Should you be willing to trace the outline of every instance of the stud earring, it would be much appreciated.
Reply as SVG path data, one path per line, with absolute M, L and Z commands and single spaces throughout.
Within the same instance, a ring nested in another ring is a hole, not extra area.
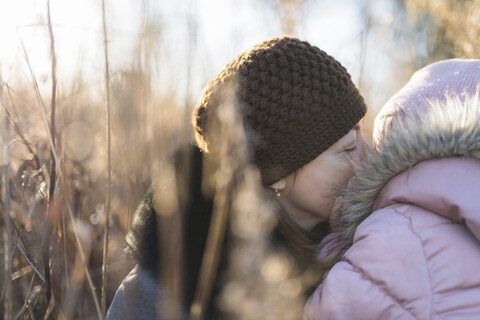
M 281 195 L 278 189 L 274 189 L 274 191 L 277 197 L 281 197 L 279 196 Z

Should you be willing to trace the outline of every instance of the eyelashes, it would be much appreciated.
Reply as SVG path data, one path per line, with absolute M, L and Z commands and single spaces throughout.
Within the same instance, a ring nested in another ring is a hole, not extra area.
M 344 152 L 351 153 L 355 151 L 356 151 L 357 147 L 356 145 L 350 148 L 344 149 Z

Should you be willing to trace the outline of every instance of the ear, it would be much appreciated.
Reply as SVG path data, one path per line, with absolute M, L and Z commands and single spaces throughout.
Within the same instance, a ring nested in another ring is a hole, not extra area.
M 282 179 L 270 185 L 269 187 L 273 190 L 283 191 L 285 189 L 286 185 L 286 180 L 287 179 L 283 178 Z

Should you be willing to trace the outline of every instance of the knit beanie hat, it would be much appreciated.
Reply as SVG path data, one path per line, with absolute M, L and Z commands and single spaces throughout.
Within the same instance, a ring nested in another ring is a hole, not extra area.
M 366 107 L 363 99 L 345 68 L 336 60 L 318 48 L 298 39 L 284 37 L 268 40 L 239 55 L 232 61 L 212 80 L 208 83 L 194 111 L 192 120 L 196 133 L 197 144 L 205 151 L 215 148 L 214 143 L 220 137 L 212 137 L 211 126 L 215 126 L 216 112 L 221 104 L 227 87 L 233 83 L 236 107 L 242 119 L 247 138 L 247 145 L 253 160 L 260 171 L 263 185 L 269 185 L 283 178 L 313 160 L 351 130 L 365 115 Z
M 445 102 L 448 97 L 452 97 L 464 101 L 467 96 L 471 96 L 478 93 L 480 81 L 480 60 L 476 59 L 452 59 L 441 61 L 428 65 L 416 72 L 405 86 L 388 101 L 376 116 L 374 128 L 374 143 L 377 144 L 392 126 L 400 121 L 405 113 L 412 114 L 418 114 L 427 112 L 430 109 L 431 103 L 436 101 Z

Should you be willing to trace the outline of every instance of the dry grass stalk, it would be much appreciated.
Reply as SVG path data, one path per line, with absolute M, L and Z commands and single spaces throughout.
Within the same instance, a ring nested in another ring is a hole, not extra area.
M 22 141 L 27 148 L 29 152 L 33 155 L 33 160 L 35 163 L 37 168 L 41 168 L 40 161 L 38 155 L 34 152 L 32 147 L 25 137 L 25 136 L 18 120 L 18 115 L 16 111 L 17 108 L 16 108 L 14 100 L 12 97 L 12 91 L 9 85 L 5 83 L 4 86 L 6 87 L 9 99 L 10 104 L 11 102 L 13 112 L 17 121 L 11 116 L 9 111 L 5 107 L 6 116 L 7 114 L 7 119 L 13 124 L 17 134 L 19 135 Z M 42 174 L 43 175 L 44 174 L 40 172 L 40 174 Z
M 9 168 L 10 158 L 8 149 L 10 144 L 9 129 L 8 121 L 7 117 L 3 117 L 4 121 L 2 121 L 2 133 L 3 141 L 1 153 L 2 174 L 1 185 L 3 203 L 4 223 L 3 239 L 4 249 L 4 269 L 5 289 L 0 300 L 4 306 L 4 310 L 3 315 L 4 319 L 11 319 L 13 312 L 12 308 L 13 304 L 12 272 L 11 254 L 12 250 L 11 245 L 12 241 L 11 237 L 10 204 L 9 177 L 8 172 Z M 4 102 L 3 85 L 0 89 L 0 101 L 3 107 L 2 109 L 7 110 Z
M 103 319 L 99 301 L 96 294 L 90 271 L 88 270 L 87 259 L 85 255 L 83 246 L 80 239 L 78 227 L 76 225 L 74 217 L 69 200 L 66 198 L 67 211 L 70 221 L 77 248 L 77 254 L 80 256 L 87 281 L 88 287 L 91 293 L 98 319 Z M 40 106 L 41 114 L 44 125 L 46 129 L 48 143 L 52 151 L 53 158 L 57 167 L 60 168 L 60 162 L 54 146 L 53 137 L 49 128 L 45 105 L 41 96 L 37 80 L 32 68 L 25 45 L 20 37 L 20 41 L 29 72 L 30 72 L 35 93 Z M 34 296 L 31 309 L 34 308 L 40 296 L 38 293 Z M 58 173 L 61 184 L 66 186 L 61 169 Z M 32 292 L 33 286 L 33 276 L 28 295 Z M 31 311 L 27 305 L 27 311 Z M 25 301 L 29 303 L 30 299 Z
M 200 271 L 199 274 L 197 287 L 190 311 L 190 316 L 192 320 L 199 320 L 204 319 L 206 304 L 211 294 L 214 280 L 219 264 L 221 251 L 230 209 L 230 200 L 233 184 L 231 173 L 230 169 L 225 167 L 225 161 L 223 161 L 224 166 L 219 171 L 227 172 L 227 177 L 222 177 L 228 181 L 225 185 L 218 187 L 214 200 L 214 207 L 210 224 Z
M 183 247 L 182 238 L 182 234 L 181 197 L 178 191 L 179 185 L 179 178 L 175 171 L 174 165 L 168 161 L 163 160 L 157 177 L 161 185 L 155 189 L 154 206 L 157 213 L 156 219 L 157 223 L 158 245 L 160 249 L 160 261 L 162 262 L 158 271 L 159 277 L 157 282 L 160 288 L 165 288 L 165 295 L 159 295 L 157 306 L 160 306 L 157 311 L 158 318 L 163 319 L 178 319 L 182 318 L 181 302 L 182 295 L 183 275 L 182 260 L 183 254 L 181 248 Z
M 111 204 L 111 133 L 110 86 L 109 64 L 108 55 L 107 27 L 106 20 L 105 0 L 102 0 L 102 14 L 103 28 L 104 46 L 105 68 L 105 81 L 107 100 L 107 174 L 106 203 L 104 238 L 103 247 L 102 270 L 102 278 L 101 301 L 102 314 L 106 316 L 107 306 L 107 271 L 108 246 L 109 236 L 110 210 Z
M 48 28 L 50 40 L 51 71 L 52 83 L 51 99 L 50 134 L 52 140 L 51 153 L 50 175 L 49 188 L 49 194 L 47 210 L 47 217 L 51 215 L 51 204 L 53 203 L 56 183 L 56 164 L 54 158 L 54 153 L 56 153 L 55 139 L 56 135 L 55 121 L 56 107 L 56 88 L 57 84 L 56 73 L 56 65 L 55 42 L 51 20 L 50 9 L 50 1 L 48 0 L 47 3 L 47 8 Z M 50 248 L 51 234 L 53 230 L 53 224 L 49 222 L 49 219 L 46 219 L 47 223 L 47 228 L 46 228 L 44 241 L 42 246 L 44 266 L 44 271 L 46 283 L 46 293 L 47 303 L 51 306 L 52 292 L 52 286 L 50 276 Z

